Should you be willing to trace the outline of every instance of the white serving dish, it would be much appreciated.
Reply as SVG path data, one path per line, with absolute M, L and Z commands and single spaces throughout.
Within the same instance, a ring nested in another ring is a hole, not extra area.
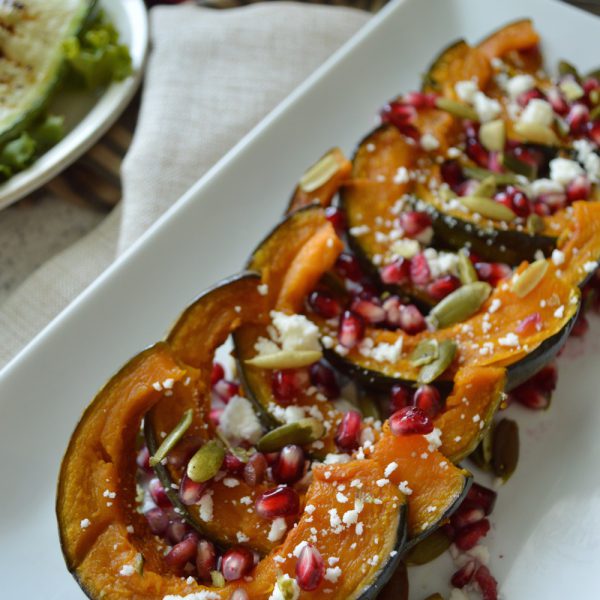
M 202 289 L 239 270 L 251 249 L 277 221 L 297 177 L 325 149 L 337 144 L 348 152 L 372 125 L 379 105 L 400 91 L 414 89 L 427 62 L 446 44 L 461 36 L 474 41 L 506 22 L 522 16 L 532 16 L 544 39 L 544 50 L 550 65 L 563 56 L 585 69 L 597 66 L 596 40 L 600 31 L 599 20 L 562 4 L 545 0 L 505 0 L 501 4 L 471 0 L 398 0 L 385 8 L 195 185 L 143 238 L 69 307 L 0 373 L 0 507 L 0 578 L 3 598 L 83 599 L 83 594 L 65 569 L 58 542 L 54 510 L 55 483 L 62 454 L 80 413 L 111 374 L 132 355 L 161 337 L 178 314 Z M 599 344 L 600 322 L 594 321 L 585 342 L 574 341 L 561 360 L 560 387 L 549 412 L 532 414 L 511 408 L 522 426 L 522 450 L 518 472 L 502 491 L 493 519 L 496 526 L 487 543 L 504 598 L 518 600 L 600 597 L 600 487 L 597 471 L 600 460 Z M 452 572 L 448 558 L 411 572 L 412 598 L 418 600 L 435 591 L 440 591 Z

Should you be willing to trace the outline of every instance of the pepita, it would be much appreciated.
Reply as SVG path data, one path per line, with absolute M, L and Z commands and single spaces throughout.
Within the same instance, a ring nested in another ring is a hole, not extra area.
M 542 232 L 545 228 L 544 222 L 542 218 L 537 214 L 533 213 L 528 216 L 526 224 L 527 231 L 532 235 L 534 235 Z
M 187 474 L 190 479 L 196 483 L 203 483 L 213 478 L 218 472 L 222 466 L 225 454 L 225 450 L 223 446 L 215 440 L 211 440 L 199 449 L 191 458 L 187 466 Z
M 458 262 L 457 266 L 458 274 L 460 280 L 463 285 L 469 284 L 478 281 L 478 276 L 474 266 L 471 260 L 466 253 L 462 251 L 458 253 Z
M 550 127 L 538 123 L 518 121 L 514 126 L 515 133 L 525 142 L 531 142 L 551 146 L 556 146 L 560 145 L 560 141 L 557 135 Z
M 210 572 L 210 573 L 212 584 L 214 587 L 221 588 L 225 587 L 225 583 L 226 583 L 223 575 L 220 571 L 216 570 L 214 570 Z
M 323 437 L 325 430 L 323 424 L 318 420 L 312 417 L 308 417 L 297 421 L 282 425 L 270 431 L 261 438 L 257 444 L 257 449 L 262 452 L 273 452 L 280 449 L 289 444 L 304 445 L 318 440 Z
M 504 122 L 502 119 L 498 119 L 481 124 L 479 132 L 479 138 L 484 147 L 489 151 L 497 152 L 501 152 L 504 148 L 506 136 L 506 130 Z
M 501 477 L 506 482 L 516 469 L 519 456 L 519 440 L 518 427 L 515 421 L 508 419 L 503 419 L 495 425 L 493 437 L 493 448 L 492 465 L 494 473 L 497 477 Z
M 512 172 L 526 177 L 531 180 L 536 179 L 537 173 L 537 168 L 533 165 L 519 159 L 511 154 L 504 154 L 502 157 L 502 165 L 507 169 Z
M 282 350 L 271 354 L 261 355 L 245 361 L 246 364 L 260 368 L 267 369 L 287 369 L 305 367 L 313 364 L 322 358 L 322 352 L 317 350 Z
M 493 424 L 491 424 L 481 441 L 474 451 L 469 457 L 479 468 L 485 471 L 492 471 L 493 439 Z
M 135 558 L 134 567 L 135 570 L 138 575 L 143 576 L 144 570 L 145 559 L 142 553 L 137 553 Z
M 339 167 L 338 163 L 332 153 L 328 153 L 320 160 L 306 171 L 299 181 L 299 186 L 302 191 L 309 193 L 324 185 L 328 181 L 338 172 Z
M 406 563 L 409 565 L 424 565 L 434 560 L 448 549 L 451 544 L 451 540 L 441 529 L 437 529 L 413 547 L 406 556 Z
M 363 417 L 367 418 L 370 417 L 376 420 L 381 419 L 381 415 L 378 404 L 375 399 L 371 396 L 367 394 L 361 394 L 358 401 L 359 407 Z
M 466 104 L 443 97 L 437 97 L 435 103 L 437 108 L 455 116 L 461 118 L 477 121 L 479 120 L 477 112 L 472 108 Z
M 447 296 L 438 304 L 432 309 L 428 317 L 429 323 L 436 328 L 444 328 L 464 320 L 476 313 L 487 299 L 492 291 L 491 286 L 486 282 L 477 281 L 462 286 Z
M 150 466 L 154 467 L 162 461 L 181 439 L 192 423 L 193 409 L 188 409 L 184 414 L 181 420 L 165 438 L 153 456 L 150 457 L 149 462 Z
M 578 79 L 580 78 L 577 68 L 567 61 L 561 59 L 558 63 L 557 69 L 560 76 L 571 75 Z
M 494 176 L 489 176 L 481 181 L 473 192 L 473 196 L 479 197 L 490 198 L 495 194 L 497 188 L 496 181 Z
M 513 173 L 496 173 L 484 168 L 467 166 L 463 168 L 464 174 L 469 178 L 479 180 L 483 180 L 493 175 L 497 185 L 509 185 L 518 183 L 518 179 Z
M 439 345 L 438 357 L 430 363 L 423 366 L 418 376 L 418 382 L 424 384 L 429 384 L 443 374 L 451 364 L 455 356 L 457 350 L 457 346 L 455 342 L 451 340 L 444 340 Z
M 417 345 L 411 354 L 410 359 L 411 364 L 417 367 L 426 365 L 437 359 L 439 355 L 439 342 L 435 339 L 424 339 Z
M 532 263 L 522 272 L 514 277 L 512 285 L 512 289 L 516 296 L 523 299 L 526 296 L 536 288 L 546 274 L 548 267 L 548 262 L 545 258 Z
M 469 209 L 469 211 L 480 214 L 483 217 L 488 218 L 493 220 L 511 222 L 516 218 L 516 214 L 511 209 L 504 205 L 489 198 L 476 196 L 466 196 L 462 197 L 459 197 L 460 202 Z

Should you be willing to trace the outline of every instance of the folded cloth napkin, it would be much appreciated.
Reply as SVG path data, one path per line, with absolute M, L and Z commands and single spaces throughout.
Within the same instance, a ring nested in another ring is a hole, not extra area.
M 274 2 L 218 12 L 189 5 L 155 7 L 151 12 L 152 50 L 146 73 L 140 114 L 132 145 L 122 166 L 123 196 L 121 204 L 95 229 L 83 239 L 46 262 L 0 305 L 0 368 L 9 360 L 125 250 L 206 171 L 336 49 L 367 21 L 369 14 L 354 9 L 287 2 Z

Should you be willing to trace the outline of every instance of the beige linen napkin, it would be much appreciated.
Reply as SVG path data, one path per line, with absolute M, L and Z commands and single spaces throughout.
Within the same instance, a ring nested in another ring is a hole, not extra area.
M 139 120 L 132 145 L 123 165 L 123 201 L 95 230 L 79 242 L 49 260 L 24 282 L 0 307 L 0 368 L 9 360 L 125 250 L 206 171 L 368 19 L 368 13 L 347 8 L 282 2 L 254 5 L 222 12 L 188 5 L 154 8 L 151 12 L 152 50 L 147 69 Z

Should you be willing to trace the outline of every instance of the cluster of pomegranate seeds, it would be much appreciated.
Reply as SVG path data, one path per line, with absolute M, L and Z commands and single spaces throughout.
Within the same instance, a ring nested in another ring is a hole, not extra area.
M 443 401 L 440 392 L 435 386 L 426 384 L 420 386 L 414 391 L 406 385 L 399 384 L 392 387 L 390 394 L 390 412 L 393 416 L 401 410 L 410 407 L 415 407 L 432 420 L 443 411 Z
M 380 113 L 382 123 L 388 123 L 394 126 L 404 135 L 410 139 L 417 141 L 420 139 L 420 132 L 414 124 L 416 114 L 416 110 L 414 106 L 398 101 L 392 101 L 384 106 Z
M 471 551 L 486 536 L 490 529 L 490 523 L 487 518 L 492 512 L 497 496 L 496 492 L 474 482 L 460 508 L 452 516 L 449 524 L 444 527 L 444 531 L 451 540 L 456 549 L 455 553 L 461 558 L 461 565 L 451 578 L 451 585 L 461 589 L 470 584 L 478 587 L 484 600 L 498 600 L 497 583 L 486 565 L 482 564 L 474 555 L 461 555 L 461 553 Z
M 534 410 L 545 409 L 549 406 L 552 394 L 556 387 L 558 376 L 558 372 L 555 362 L 546 366 L 531 378 L 510 392 L 509 399 L 512 402 L 517 402 L 526 407 Z

